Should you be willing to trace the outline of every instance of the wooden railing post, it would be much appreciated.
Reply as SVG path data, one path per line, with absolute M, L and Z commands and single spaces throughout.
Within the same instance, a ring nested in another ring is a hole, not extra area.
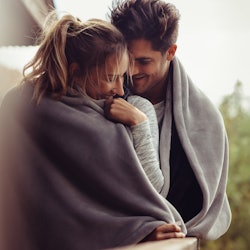
M 158 241 L 142 243 L 140 244 L 129 246 L 118 248 L 114 248 L 111 250 L 198 250 L 199 248 L 199 242 L 197 238 L 191 237 L 185 237 L 187 238 L 179 239 L 173 239 Z

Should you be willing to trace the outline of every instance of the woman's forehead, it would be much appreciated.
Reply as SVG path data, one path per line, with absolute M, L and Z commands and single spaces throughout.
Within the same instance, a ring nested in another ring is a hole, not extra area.
M 118 56 L 114 54 L 109 57 L 106 62 L 105 69 L 106 67 L 106 72 L 109 74 L 114 74 L 112 73 L 119 74 L 124 74 L 127 70 L 129 66 L 129 57 L 127 52 L 125 52 L 120 56 Z

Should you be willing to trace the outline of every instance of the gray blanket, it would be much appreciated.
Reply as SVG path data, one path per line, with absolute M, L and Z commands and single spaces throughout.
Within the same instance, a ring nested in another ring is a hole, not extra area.
M 173 223 L 181 220 L 183 233 L 187 232 L 178 212 L 160 195 L 156 192 L 145 174 L 135 153 L 129 132 L 126 127 L 121 124 L 111 122 L 104 118 L 102 109 L 86 98 L 80 97 L 64 97 L 62 101 L 54 101 L 47 97 L 43 98 L 38 106 L 31 101 L 32 91 L 32 86 L 27 84 L 10 91 L 3 101 L 0 111 L 0 234 L 0 249 L 11 250 L 53 250 L 57 249 L 64 250 L 100 249 L 109 248 L 132 244 L 139 242 L 156 227 L 166 222 Z
M 161 196 L 154 189 L 145 174 L 134 151 L 129 130 L 119 123 L 113 123 L 104 118 L 102 109 L 85 98 L 66 97 L 61 101 L 54 101 L 49 98 L 44 98 L 38 107 L 30 101 L 32 89 L 28 85 L 11 91 L 5 98 L 0 110 L 0 249 L 53 250 L 103 249 L 137 243 L 156 227 L 165 222 L 174 223 L 181 220 L 183 233 L 187 228 L 188 235 L 211 239 L 217 238 L 227 231 L 230 223 L 231 215 L 225 191 L 226 187 L 228 166 L 228 142 L 222 118 L 218 111 L 197 87 L 193 85 L 177 59 L 174 59 L 174 70 L 173 100 L 168 90 L 167 102 L 160 141 L 160 153 L 162 170 L 165 177 L 165 183 Z M 162 196 L 166 197 L 169 187 L 169 156 L 171 132 L 171 118 L 172 101 L 177 130 L 186 153 L 203 193 L 203 207 L 198 215 L 184 225 L 177 211 Z
M 220 113 L 208 99 L 192 82 L 185 71 L 179 60 L 176 57 L 173 61 L 173 97 L 169 88 L 167 91 L 165 113 L 163 120 L 162 131 L 160 137 L 160 149 L 161 165 L 165 179 L 165 183 L 162 194 L 165 198 L 169 188 L 169 158 L 171 131 L 172 114 L 171 110 L 173 104 L 173 109 L 176 127 L 183 147 L 203 193 L 203 204 L 202 209 L 198 215 L 186 223 L 188 235 L 208 239 L 216 239 L 226 232 L 231 222 L 231 213 L 226 193 L 226 189 L 228 169 L 228 142 L 223 120 Z

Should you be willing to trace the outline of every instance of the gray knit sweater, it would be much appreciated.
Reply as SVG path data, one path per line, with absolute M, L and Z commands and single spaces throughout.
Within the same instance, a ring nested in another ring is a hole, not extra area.
M 133 138 L 133 142 L 135 150 L 143 168 L 150 181 L 157 191 L 160 192 L 163 185 L 164 180 L 163 175 L 160 168 L 159 157 L 159 137 L 157 117 L 153 105 L 147 100 L 141 97 L 137 96 L 129 96 L 127 101 L 140 110 L 145 113 L 148 118 L 149 119 L 137 125 L 131 126 L 130 128 Z

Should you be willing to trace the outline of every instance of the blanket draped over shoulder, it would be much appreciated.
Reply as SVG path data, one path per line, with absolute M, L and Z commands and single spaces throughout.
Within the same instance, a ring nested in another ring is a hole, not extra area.
M 192 82 L 186 73 L 178 58 L 173 59 L 173 86 L 167 86 L 173 90 L 167 89 L 165 110 L 160 138 L 160 151 L 161 165 L 165 180 L 165 184 L 162 191 L 162 195 L 166 198 L 169 188 L 169 166 L 171 131 L 171 123 L 174 116 L 176 126 L 182 145 L 203 193 L 203 203 L 202 210 L 192 219 L 186 223 L 187 231 L 187 235 L 208 239 L 215 239 L 226 233 L 231 221 L 231 213 L 226 193 L 226 189 L 228 170 L 228 141 L 222 117 L 218 111 L 210 101 Z M 173 116 L 171 110 L 173 110 Z
M 171 223 L 182 222 L 182 232 L 186 233 L 186 228 L 179 214 L 161 195 L 156 192 L 146 176 L 135 153 L 129 131 L 124 125 L 107 120 L 104 116 L 101 108 L 83 97 L 75 97 L 65 96 L 60 102 L 44 96 L 38 105 L 32 101 L 32 85 L 28 83 L 11 90 L 4 98 L 0 111 L 0 249 L 11 250 L 57 250 L 103 249 L 138 243 L 156 227 L 166 222 Z

